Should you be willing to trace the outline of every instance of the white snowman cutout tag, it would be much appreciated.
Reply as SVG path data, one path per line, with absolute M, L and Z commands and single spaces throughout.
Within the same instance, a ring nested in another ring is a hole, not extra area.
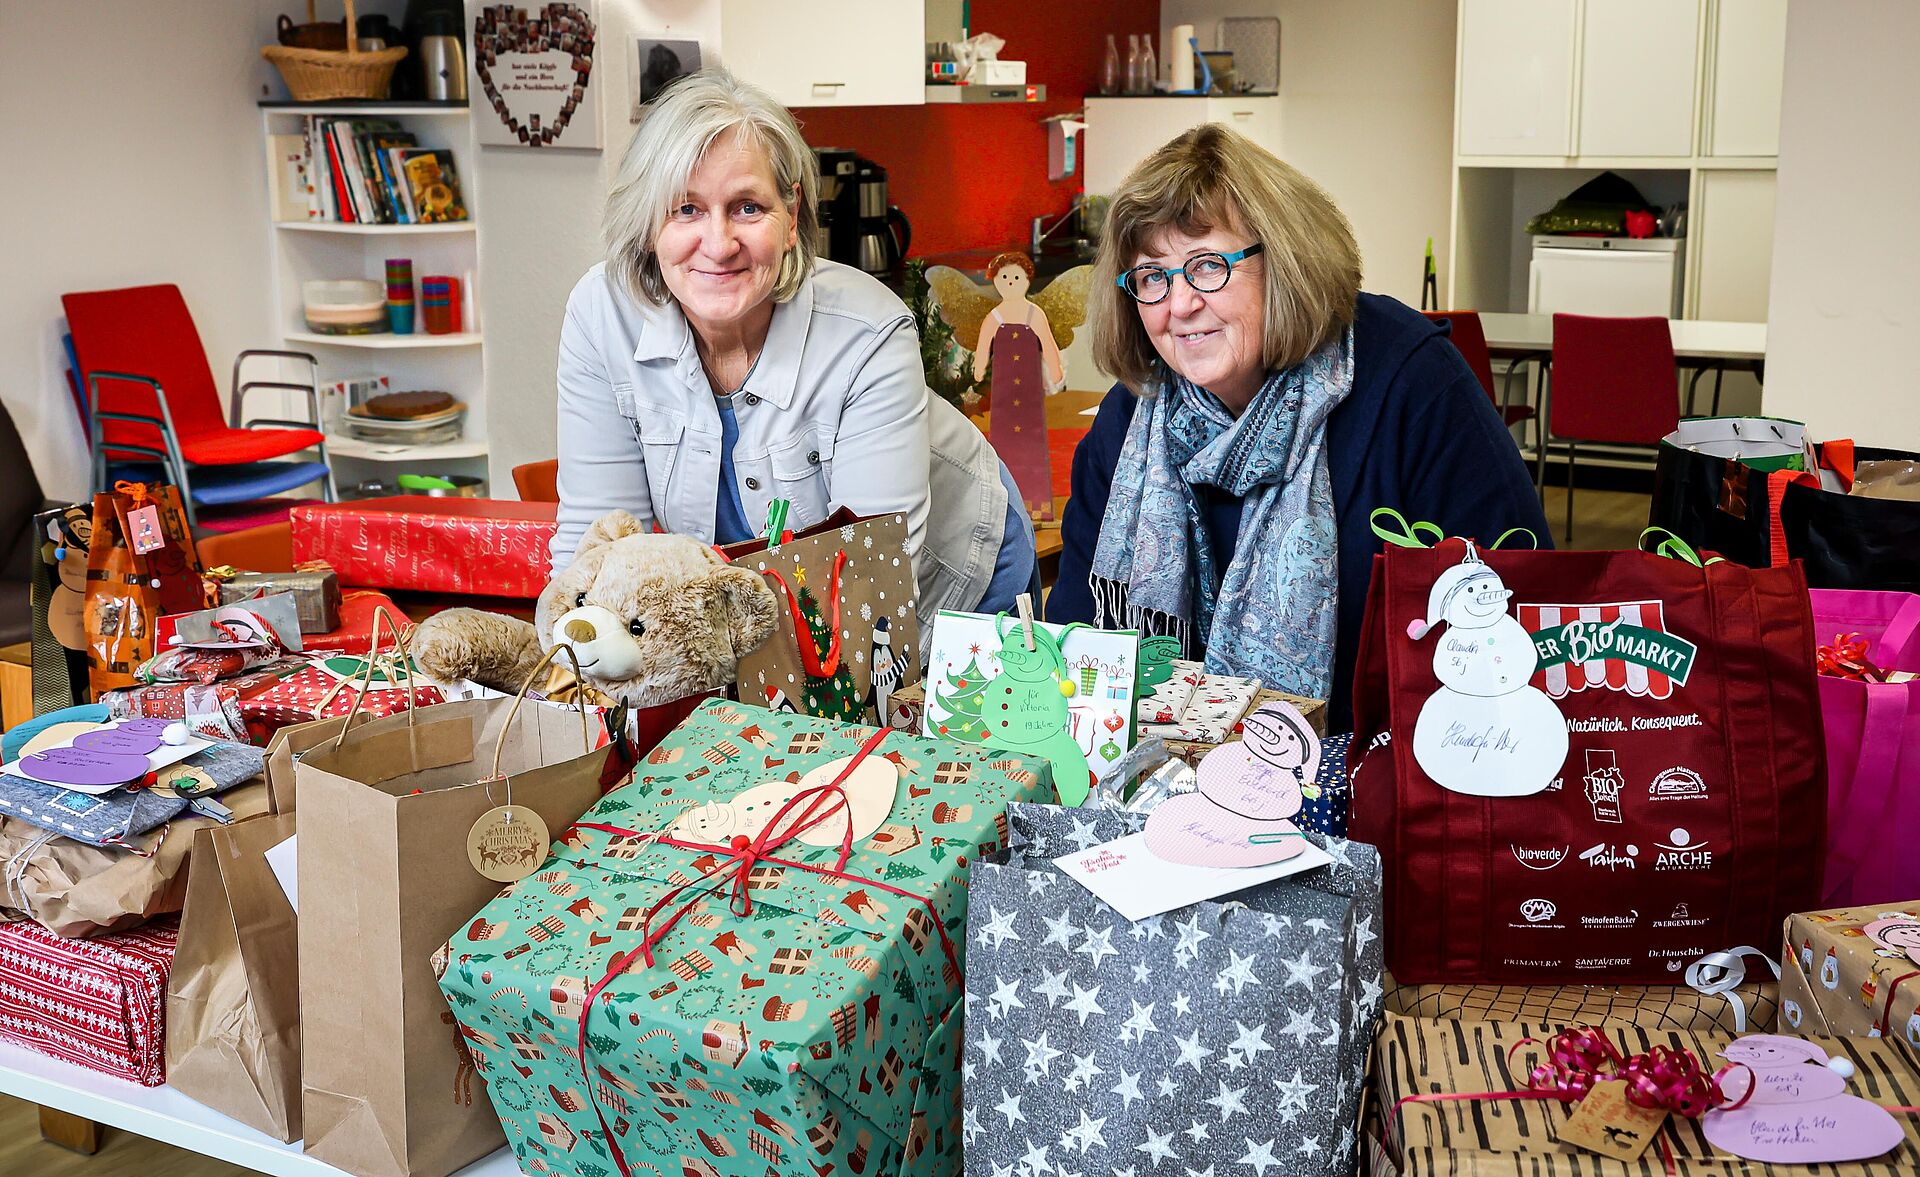
M 1431 589 L 1426 619 L 1409 623 L 1407 636 L 1419 642 L 1445 623 L 1432 661 L 1440 686 L 1421 709 L 1414 731 L 1414 757 L 1424 772 L 1444 788 L 1467 795 L 1493 797 L 1528 796 L 1545 790 L 1560 772 L 1569 748 L 1565 720 L 1549 696 L 1529 684 L 1538 666 L 1538 654 L 1529 634 L 1507 611 L 1512 594 L 1469 542 L 1464 560 L 1442 572 Z

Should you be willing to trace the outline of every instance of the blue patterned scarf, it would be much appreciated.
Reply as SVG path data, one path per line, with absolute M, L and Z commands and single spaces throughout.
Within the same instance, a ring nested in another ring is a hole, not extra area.
M 1096 624 L 1177 636 L 1190 655 L 1203 634 L 1206 671 L 1255 677 L 1268 686 L 1308 697 L 1325 698 L 1331 683 L 1337 620 L 1337 530 L 1325 449 L 1325 422 L 1353 388 L 1352 328 L 1300 363 L 1272 374 L 1237 420 L 1212 394 L 1180 377 L 1170 376 L 1158 394 L 1137 405 L 1115 472 L 1091 568 Z M 1238 540 L 1222 574 L 1210 545 L 1193 484 L 1213 485 L 1243 501 Z

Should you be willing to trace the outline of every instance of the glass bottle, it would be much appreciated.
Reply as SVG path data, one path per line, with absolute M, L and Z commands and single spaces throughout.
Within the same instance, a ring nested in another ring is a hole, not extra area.
M 1121 61 L 1114 34 L 1107 34 L 1105 52 L 1099 80 L 1099 93 L 1104 96 L 1111 96 L 1120 93 L 1121 79 Z
M 1155 84 L 1158 77 L 1157 61 L 1154 46 L 1154 37 L 1151 33 L 1142 36 L 1143 47 L 1142 56 L 1140 93 L 1149 95 L 1155 93 Z

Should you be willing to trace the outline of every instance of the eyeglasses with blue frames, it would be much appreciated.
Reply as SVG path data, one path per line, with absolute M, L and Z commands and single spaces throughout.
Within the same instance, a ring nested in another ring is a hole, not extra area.
M 1181 268 L 1171 269 L 1152 263 L 1136 266 L 1118 277 L 1115 283 L 1139 304 L 1151 305 L 1164 300 L 1172 288 L 1173 277 L 1178 274 L 1196 291 L 1203 293 L 1217 292 L 1227 283 L 1235 264 L 1263 252 L 1263 245 L 1257 242 L 1243 249 L 1229 253 L 1207 252 L 1189 257 Z

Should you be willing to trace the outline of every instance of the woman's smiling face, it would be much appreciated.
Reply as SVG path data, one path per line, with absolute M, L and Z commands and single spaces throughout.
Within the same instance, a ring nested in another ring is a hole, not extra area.
M 1141 321 L 1156 352 L 1174 372 L 1214 394 L 1235 415 L 1244 410 L 1264 381 L 1265 273 L 1262 259 L 1257 255 L 1235 263 L 1224 286 L 1210 294 L 1197 291 L 1182 277 L 1173 277 L 1167 295 L 1157 303 L 1137 305 Z M 1232 225 L 1215 227 L 1197 236 L 1170 226 L 1147 245 L 1148 252 L 1133 260 L 1135 264 L 1156 264 L 1170 270 L 1181 268 L 1197 253 L 1234 253 L 1252 243 L 1244 229 Z
M 791 211 L 795 193 L 780 193 L 767 153 L 754 141 L 736 131 L 716 137 L 689 177 L 686 191 L 672 206 L 653 243 L 664 282 L 691 324 L 703 331 L 728 328 L 768 302 L 778 281 L 782 258 L 796 244 L 797 226 Z

